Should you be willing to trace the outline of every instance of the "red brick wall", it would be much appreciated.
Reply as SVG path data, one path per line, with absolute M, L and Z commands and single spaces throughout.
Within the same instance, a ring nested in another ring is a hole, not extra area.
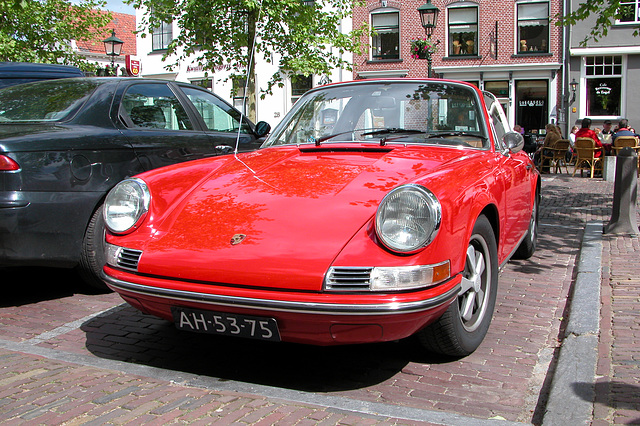
M 453 66 L 474 67 L 495 65 L 537 63 L 559 63 L 561 59 L 561 27 L 554 26 L 554 21 L 550 18 L 550 55 L 517 55 L 515 41 L 517 32 L 516 23 L 516 1 L 482 0 L 476 2 L 479 8 L 479 26 L 478 57 L 468 58 L 447 58 L 446 43 L 446 6 L 456 2 L 443 0 L 433 0 L 432 4 L 440 9 L 437 25 L 432 38 L 441 41 L 437 51 L 433 56 L 433 67 L 444 66 Z M 409 69 L 408 77 L 424 77 L 427 73 L 427 60 L 413 59 L 410 52 L 410 40 L 416 38 L 425 36 L 417 10 L 427 0 L 404 0 L 402 1 L 387 1 L 387 7 L 399 9 L 400 13 L 400 31 L 401 61 L 395 62 L 369 62 L 369 48 L 364 55 L 354 55 L 355 71 L 396 70 Z M 355 29 L 364 22 L 369 24 L 369 16 L 372 11 L 382 7 L 381 0 L 367 0 L 365 6 L 354 8 L 353 25 Z M 490 34 L 495 28 L 495 21 L 498 21 L 498 59 L 490 57 Z M 560 12 L 561 4 L 559 0 L 551 0 L 550 5 L 550 17 Z M 363 46 L 369 46 L 369 38 L 362 38 Z

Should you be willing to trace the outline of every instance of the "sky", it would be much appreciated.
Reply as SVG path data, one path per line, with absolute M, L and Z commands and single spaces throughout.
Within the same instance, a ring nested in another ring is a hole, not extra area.
M 115 12 L 125 13 L 135 15 L 135 9 L 130 5 L 125 4 L 122 0 L 106 0 L 107 2 L 105 9 Z

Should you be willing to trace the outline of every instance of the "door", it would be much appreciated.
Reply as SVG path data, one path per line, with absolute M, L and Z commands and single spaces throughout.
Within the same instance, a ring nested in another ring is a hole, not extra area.
M 148 170 L 167 165 L 201 158 L 218 154 L 212 139 L 198 124 L 193 114 L 187 111 L 191 108 L 181 103 L 178 97 L 170 87 L 168 82 L 146 82 L 130 84 L 120 98 L 119 116 L 126 126 L 122 131 L 129 140 L 144 167 Z
M 261 141 L 257 141 L 250 123 L 239 111 L 209 91 L 185 85 L 180 85 L 179 87 L 190 101 L 202 122 L 208 135 L 213 138 L 213 143 L 220 150 L 229 150 L 234 153 L 236 146 L 238 142 L 238 152 L 252 151 L 260 147 Z

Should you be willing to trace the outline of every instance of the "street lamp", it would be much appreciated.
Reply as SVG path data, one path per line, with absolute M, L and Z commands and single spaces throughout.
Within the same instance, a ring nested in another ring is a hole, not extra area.
M 578 85 L 578 84 L 575 79 L 574 77 L 570 83 L 570 87 L 572 92 L 572 97 L 570 103 L 572 103 L 575 101 L 576 97 L 576 92 Z
M 437 23 L 437 19 L 439 14 L 439 9 L 435 6 L 431 4 L 431 0 L 428 0 L 427 3 L 421 6 L 417 9 L 420 15 L 421 24 L 424 29 L 428 39 L 430 40 Z M 434 48 L 429 44 L 426 50 L 427 51 L 428 71 L 428 76 L 430 79 L 432 72 L 432 55 Z M 438 40 L 435 44 L 439 44 Z
M 417 9 L 420 15 L 421 23 L 423 27 L 428 38 L 431 38 L 433 31 L 436 26 L 439 13 L 439 9 L 435 6 L 431 4 L 431 0 L 428 0 L 427 3 L 421 6 Z
M 113 29 L 110 37 L 104 40 L 103 41 L 106 55 L 111 57 L 111 67 L 113 70 L 114 66 L 115 57 L 120 56 L 122 48 L 124 41 L 115 36 L 115 29 Z

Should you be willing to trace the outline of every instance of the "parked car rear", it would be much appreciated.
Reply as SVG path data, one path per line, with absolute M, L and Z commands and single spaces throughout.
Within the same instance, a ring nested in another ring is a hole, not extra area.
M 74 66 L 51 64 L 36 63 L 16 62 L 0 62 L 0 88 L 15 85 L 44 80 L 64 78 L 83 77 L 84 75 L 83 71 Z
M 43 81 L 0 89 L 0 266 L 33 266 L 78 267 L 86 281 L 98 287 L 104 285 L 97 275 L 103 267 L 103 230 L 101 208 L 106 193 L 122 179 L 158 167 L 207 157 L 257 149 L 270 129 L 267 123 L 253 124 L 237 110 L 208 90 L 193 85 L 162 80 L 122 78 L 88 78 L 84 77 Z

